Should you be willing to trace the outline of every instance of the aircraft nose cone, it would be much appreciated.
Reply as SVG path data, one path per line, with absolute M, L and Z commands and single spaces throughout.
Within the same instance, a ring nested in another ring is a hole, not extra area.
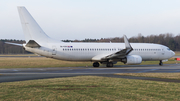
M 175 54 L 175 52 L 172 51 L 171 54 L 173 57 Z

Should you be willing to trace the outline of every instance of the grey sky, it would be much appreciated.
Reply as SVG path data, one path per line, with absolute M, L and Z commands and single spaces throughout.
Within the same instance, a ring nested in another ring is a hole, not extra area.
M 74 39 L 97 38 L 122 37 L 124 33 L 128 37 L 137 36 L 138 32 L 145 36 L 153 34 L 157 35 L 163 33 L 172 33 L 176 35 L 180 33 L 180 0 L 1 0 L 0 7 L 0 39 L 24 39 L 24 37 L 21 26 L 17 10 L 17 6 L 25 6 L 39 24 L 46 34 L 53 38 L 60 39 Z

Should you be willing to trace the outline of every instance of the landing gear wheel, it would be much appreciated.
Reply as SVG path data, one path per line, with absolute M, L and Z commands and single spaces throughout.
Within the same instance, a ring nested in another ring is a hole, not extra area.
M 93 67 L 99 67 L 99 63 L 98 62 L 94 62 L 93 65 Z
M 108 62 L 106 65 L 106 67 L 113 67 L 113 63 L 112 62 Z
M 161 59 L 159 65 L 162 66 L 163 64 Z

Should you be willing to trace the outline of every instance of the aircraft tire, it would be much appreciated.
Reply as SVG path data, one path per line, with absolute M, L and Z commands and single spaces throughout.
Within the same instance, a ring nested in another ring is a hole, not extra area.
M 159 65 L 162 66 L 163 64 L 162 60 L 161 59 Z
M 106 67 L 113 67 L 113 63 L 112 62 L 108 62 L 106 65 Z
M 100 66 L 98 62 L 94 62 L 93 65 L 93 67 L 99 67 Z

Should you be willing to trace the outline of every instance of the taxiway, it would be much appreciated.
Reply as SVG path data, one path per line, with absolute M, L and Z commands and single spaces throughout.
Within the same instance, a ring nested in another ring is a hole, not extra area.
M 121 76 L 115 75 L 113 74 L 120 73 L 176 73 L 180 72 L 180 64 L 166 64 L 162 66 L 156 65 L 130 65 L 116 66 L 113 68 L 99 67 L 101 68 L 85 67 L 68 67 L 50 68 L 26 68 L 8 69 L 0 69 L 0 82 L 10 82 L 14 81 L 33 80 L 37 79 L 54 78 L 65 77 L 82 76 L 87 75 L 96 76 L 115 77 L 121 78 L 136 79 L 149 80 L 160 81 L 164 81 L 163 79 L 159 80 L 161 79 L 153 78 L 137 77 Z M 179 80 L 174 81 L 170 80 L 169 82 L 180 82 L 180 80 L 178 81 Z

